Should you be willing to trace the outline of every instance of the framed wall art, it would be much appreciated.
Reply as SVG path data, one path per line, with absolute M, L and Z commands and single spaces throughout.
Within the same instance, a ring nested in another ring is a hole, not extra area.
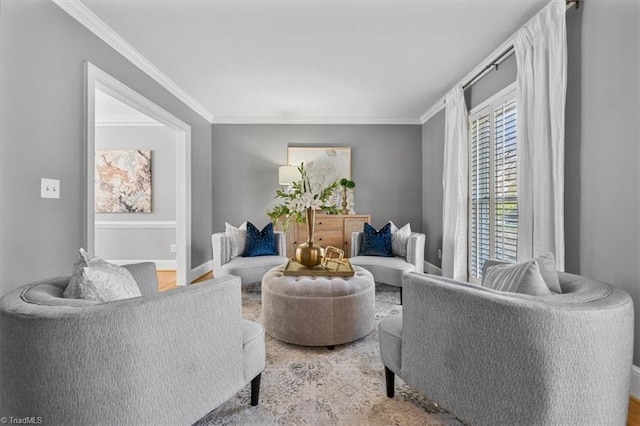
M 95 213 L 151 213 L 152 177 L 151 171 L 152 159 L 152 150 L 135 149 L 137 150 L 97 150 L 95 161 Z
M 287 158 L 288 165 L 297 166 L 304 162 L 306 164 L 313 161 L 316 165 L 330 165 L 335 171 L 335 176 L 338 181 L 342 178 L 351 179 L 351 147 L 288 147 Z

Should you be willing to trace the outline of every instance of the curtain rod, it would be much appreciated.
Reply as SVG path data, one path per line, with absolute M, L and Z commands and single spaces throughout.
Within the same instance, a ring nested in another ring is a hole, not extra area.
M 514 34 L 503 43 L 490 54 L 487 57 L 491 57 L 495 55 L 495 59 L 488 65 L 482 68 L 476 67 L 465 76 L 458 84 L 462 84 L 463 81 L 467 80 L 462 87 L 466 89 L 476 82 L 502 62 L 515 52 L 513 45 Z M 445 107 L 445 94 L 428 109 L 420 118 L 420 122 L 423 124 Z M 568 10 L 574 7 L 579 9 L 580 0 L 566 0 L 566 9 Z M 479 70 L 471 77 L 467 77 L 476 70 Z
M 499 65 L 512 55 L 515 52 L 513 44 L 511 44 L 486 66 L 480 71 L 472 77 L 463 85 L 462 84 L 462 89 L 465 90 L 470 87 L 490 72 L 498 69 Z M 580 5 L 580 0 L 566 0 L 566 9 L 568 10 L 574 7 L 578 9 Z

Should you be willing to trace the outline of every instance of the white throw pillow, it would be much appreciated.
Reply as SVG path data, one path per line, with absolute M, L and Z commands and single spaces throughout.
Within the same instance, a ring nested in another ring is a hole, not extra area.
M 534 295 L 548 295 L 552 294 L 542 276 L 536 260 L 530 260 L 521 263 L 491 266 L 487 269 L 482 281 L 482 286 L 501 291 Z
M 126 268 L 112 264 L 98 257 L 89 255 L 81 248 L 73 268 L 71 279 L 63 294 L 65 298 L 83 299 L 104 302 L 119 300 L 142 296 L 138 286 L 135 280 L 131 274 Z
M 231 257 L 232 259 L 244 253 L 246 244 L 246 234 L 247 222 L 245 222 L 238 227 L 238 228 L 230 224 L 225 222 L 225 232 L 231 239 Z
M 392 253 L 396 256 L 398 256 L 406 259 L 408 252 L 408 241 L 411 235 L 411 230 L 409 222 L 404 226 L 402 228 L 398 228 L 394 223 L 390 221 L 391 226 L 392 242 Z
M 556 268 L 555 258 L 552 252 L 547 252 L 535 258 L 539 266 L 541 274 L 547 286 L 552 292 L 557 293 L 562 293 Z

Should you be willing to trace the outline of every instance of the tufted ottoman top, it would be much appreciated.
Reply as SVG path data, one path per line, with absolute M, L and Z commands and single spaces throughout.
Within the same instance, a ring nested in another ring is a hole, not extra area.
M 286 276 L 283 274 L 284 266 L 279 266 L 268 271 L 263 278 L 262 284 L 263 288 L 273 293 L 295 297 L 338 297 L 358 294 L 370 290 L 375 284 L 372 274 L 363 268 L 354 266 L 355 273 L 353 277 L 306 276 Z
M 361 267 L 355 267 L 355 275 L 351 277 L 305 276 L 287 276 L 283 274 L 284 266 L 271 268 L 264 276 L 262 282 L 262 304 L 263 322 L 266 333 L 275 338 L 290 343 L 308 346 L 333 346 L 353 341 L 364 337 L 373 329 L 375 321 L 375 282 L 371 273 Z

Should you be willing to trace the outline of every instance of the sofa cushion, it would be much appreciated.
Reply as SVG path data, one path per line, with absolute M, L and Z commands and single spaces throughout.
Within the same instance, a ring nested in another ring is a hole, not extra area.
M 412 232 L 409 222 L 401 228 L 398 228 L 394 223 L 390 221 L 391 226 L 392 242 L 392 251 L 395 256 L 398 256 L 407 259 L 408 242 Z
M 229 236 L 230 240 L 230 252 L 231 258 L 234 258 L 240 255 L 244 252 L 246 244 L 246 236 L 247 222 L 245 222 L 238 227 L 236 227 L 226 222 L 225 223 L 225 233 Z
M 81 248 L 78 256 L 73 268 L 72 276 L 68 285 L 63 294 L 64 298 L 84 299 L 105 302 L 143 296 L 135 280 L 129 271 L 123 267 L 112 264 L 96 256 L 91 256 Z
M 483 278 L 482 285 L 486 287 L 501 291 L 534 295 L 547 295 L 551 293 L 540 273 L 540 269 L 536 260 L 530 260 L 524 262 L 506 265 L 497 265 L 487 268 L 486 274 Z
M 402 275 L 407 272 L 411 272 L 415 271 L 415 265 L 407 262 L 403 258 L 397 257 L 363 256 L 356 256 L 349 259 L 352 265 L 356 266 L 360 266 L 368 270 L 373 275 L 376 282 L 380 282 L 391 285 L 401 287 L 402 285 Z
M 357 256 L 349 259 L 352 264 L 355 265 L 364 267 L 371 266 L 378 266 L 393 270 L 404 272 L 409 272 L 415 270 L 415 265 L 409 263 L 399 257 L 384 257 L 382 258 L 378 256 Z
M 265 270 L 265 271 L 275 266 L 281 265 L 287 262 L 288 258 L 281 256 L 259 256 L 257 257 L 237 257 L 222 266 L 222 269 L 227 273 L 233 275 L 242 276 L 245 271 L 249 271 L 253 269 Z
M 158 293 L 158 276 L 156 266 L 154 262 L 142 262 L 130 264 L 121 265 L 128 270 L 135 280 L 142 296 L 150 296 Z
M 390 317 L 382 319 L 379 323 L 378 330 L 379 337 L 381 358 L 384 365 L 395 373 L 400 375 L 401 369 L 402 335 L 403 319 L 401 314 L 397 314 Z
M 262 230 L 258 230 L 251 222 L 247 222 L 246 241 L 245 249 L 242 255 L 244 257 L 269 256 L 278 255 L 274 232 L 272 223 L 267 224 Z
M 264 328 L 259 324 L 255 322 L 242 319 L 243 339 L 243 366 L 245 383 L 251 380 L 256 376 L 265 368 L 266 353 Z
M 365 256 L 376 256 L 389 257 L 393 256 L 391 232 L 391 223 L 388 223 L 378 231 L 367 223 L 364 223 L 364 229 L 361 249 L 360 251 L 360 255 Z

